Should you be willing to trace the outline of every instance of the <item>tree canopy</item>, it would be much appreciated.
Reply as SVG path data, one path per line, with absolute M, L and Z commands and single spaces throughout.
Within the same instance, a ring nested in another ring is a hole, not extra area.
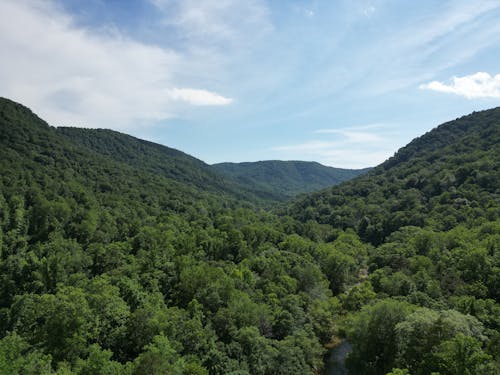
M 271 208 L 261 204 L 267 199 L 216 173 L 201 162 L 182 153 L 109 131 L 53 128 L 20 104 L 1 98 L 0 102 L 0 374 L 319 374 L 323 369 L 326 349 L 346 338 L 353 347 L 345 363 L 352 374 L 493 374 L 499 371 L 500 339 L 500 109 L 476 113 L 441 126 L 403 148 L 394 157 L 365 175 L 327 190 L 298 198 L 295 202 Z

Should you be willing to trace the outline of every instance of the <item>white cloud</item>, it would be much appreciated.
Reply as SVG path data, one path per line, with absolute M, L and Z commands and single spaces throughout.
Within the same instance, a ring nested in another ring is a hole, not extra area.
M 340 135 L 333 140 L 311 140 L 296 144 L 273 147 L 272 151 L 277 152 L 281 158 L 287 159 L 316 160 L 323 164 L 335 167 L 350 168 L 360 168 L 378 165 L 394 153 L 394 146 L 383 137 L 366 131 L 366 129 L 389 127 L 387 124 L 368 124 L 370 125 L 354 126 L 349 128 L 335 129 L 322 129 L 314 131 L 315 134 L 330 135 Z
M 447 84 L 439 81 L 433 81 L 419 86 L 420 89 L 436 91 L 446 93 L 450 93 L 465 97 L 469 99 L 484 98 L 500 98 L 500 74 L 493 76 L 484 72 L 477 72 L 477 73 L 461 77 L 454 77 L 451 79 L 451 83 Z
M 182 111 L 181 102 L 194 105 L 218 105 L 229 104 L 231 100 L 213 92 L 199 88 L 184 88 L 175 79 L 193 66 L 188 56 L 176 51 L 145 44 L 130 39 L 116 32 L 97 34 L 88 29 L 76 27 L 70 16 L 48 1 L 21 1 L 0 1 L 0 91 L 0 95 L 19 101 L 29 106 L 53 125 L 98 127 L 129 129 L 159 120 L 177 116 Z
M 338 134 L 344 137 L 348 143 L 349 142 L 359 143 L 368 142 L 378 142 L 382 140 L 382 138 L 376 134 L 368 132 L 354 130 L 336 129 L 321 129 L 314 132 L 317 134 Z
M 272 150 L 278 153 L 282 159 L 286 159 L 315 160 L 325 165 L 344 168 L 361 168 L 378 165 L 392 155 L 394 150 L 388 147 L 382 145 L 372 148 L 368 147 L 365 143 L 359 142 L 325 141 L 312 140 L 303 143 L 291 145 L 274 147 Z
M 170 96 L 175 100 L 179 100 L 184 101 L 190 104 L 200 106 L 217 106 L 230 104 L 233 100 L 231 98 L 227 98 L 217 94 L 205 90 L 193 89 L 187 89 L 189 88 L 181 89 L 175 88 L 169 91 Z
M 500 25 L 497 21 L 500 8 L 500 1 L 496 0 L 457 0 L 437 2 L 432 7 L 424 6 L 413 15 L 409 14 L 405 19 L 404 23 L 399 24 L 398 33 L 384 33 L 362 52 L 363 56 L 357 57 L 358 65 L 353 63 L 353 70 L 359 66 L 360 72 L 352 77 L 358 77 L 364 74 L 368 74 L 363 80 L 364 92 L 373 95 L 380 95 L 399 90 L 412 88 L 420 83 L 430 80 L 434 74 L 442 72 L 459 64 L 463 64 L 474 57 L 480 52 L 493 45 L 500 43 Z M 366 61 L 372 62 L 367 66 Z
M 192 43 L 199 43 L 207 47 L 218 45 L 224 49 L 231 45 L 239 48 L 257 39 L 272 27 L 269 18 L 269 12 L 263 0 L 149 0 L 163 13 L 165 25 L 181 29 L 182 39 L 187 39 Z

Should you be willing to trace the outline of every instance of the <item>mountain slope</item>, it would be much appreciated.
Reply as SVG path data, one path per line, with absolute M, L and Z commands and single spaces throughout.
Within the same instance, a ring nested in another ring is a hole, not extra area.
M 341 228 L 355 228 L 362 238 L 375 244 L 380 244 L 388 235 L 404 226 L 413 225 L 418 226 L 429 225 L 440 230 L 447 230 L 461 223 L 499 215 L 500 183 L 500 107 L 475 113 L 441 125 L 401 149 L 391 158 L 365 175 L 328 190 L 311 195 L 296 202 L 292 208 L 293 215 L 302 220 L 315 220 Z
M 178 150 L 123 134 L 115 131 L 103 129 L 87 129 L 63 127 L 58 127 L 57 132 L 73 143 L 87 148 L 103 156 L 114 160 L 188 185 L 211 193 L 223 194 L 234 198 L 256 202 L 261 201 L 278 201 L 284 199 L 283 195 L 276 194 L 269 189 L 257 187 L 250 188 L 227 176 L 218 172 L 200 160 Z
M 33 215 L 46 215 L 41 211 L 51 212 L 51 222 L 40 225 L 31 224 L 25 228 L 32 241 L 47 238 L 55 225 L 67 235 L 82 238 L 89 235 L 82 228 L 88 225 L 95 229 L 101 226 L 104 231 L 109 224 L 115 229 L 98 234 L 113 237 L 120 223 L 128 222 L 132 226 L 133 221 L 148 215 L 156 215 L 160 212 L 183 212 L 202 202 L 213 201 L 216 197 L 194 187 L 106 157 L 64 137 L 58 131 L 39 118 L 26 107 L 6 99 L 0 99 L 0 168 L 2 172 L 0 177 L 2 198 L 11 205 L 16 201 L 22 208 L 33 207 L 24 213 L 26 222 Z M 98 207 L 111 213 L 116 222 L 103 224 L 108 219 L 106 215 L 97 218 L 93 216 Z M 39 207 L 40 213 L 34 207 Z
M 358 284 L 338 295 L 350 313 L 346 318 L 342 334 L 352 348 L 344 363 L 349 374 L 427 374 L 434 373 L 458 375 L 463 373 L 492 375 L 500 373 L 500 353 L 497 342 L 500 336 L 500 194 L 500 107 L 466 116 L 444 124 L 413 141 L 388 160 L 368 173 L 333 188 L 301 198 L 285 211 L 300 221 L 308 234 L 316 226 L 315 236 L 319 236 L 323 227 L 329 228 L 332 240 L 342 233 L 357 234 L 363 242 L 372 244 L 366 249 L 354 243 L 351 252 L 343 250 L 333 258 L 325 269 L 333 290 L 340 291 L 353 272 L 346 265 L 358 258 Z M 473 363 L 472 358 L 481 355 L 483 360 Z M 456 363 L 467 363 L 458 369 Z
M 288 251 L 300 237 L 292 236 L 276 216 L 224 195 L 206 192 L 192 184 L 179 182 L 150 170 L 158 161 L 123 162 L 117 151 L 105 155 L 63 135 L 20 104 L 0 98 L 0 369 L 7 374 L 44 373 L 84 374 L 100 372 L 114 374 L 182 373 L 199 374 L 256 373 L 316 374 L 322 367 L 323 346 L 330 338 L 334 305 L 326 278 L 310 255 Z
M 291 197 L 296 195 L 326 188 L 340 183 L 355 177 L 368 171 L 370 168 L 356 170 L 327 167 L 315 162 L 293 161 L 282 161 L 273 160 L 269 161 L 250 162 L 240 163 L 221 163 L 212 165 L 215 169 L 232 177 L 243 184 L 270 190 L 282 195 Z

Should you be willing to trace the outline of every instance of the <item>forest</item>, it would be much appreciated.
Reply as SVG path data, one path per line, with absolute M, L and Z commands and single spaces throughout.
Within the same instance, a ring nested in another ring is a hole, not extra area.
M 0 99 L 0 374 L 128 374 L 230 374 L 234 375 L 323 374 L 328 350 L 346 340 L 353 347 L 344 364 L 351 375 L 494 375 L 500 373 L 500 108 L 474 113 L 441 125 L 408 144 L 382 164 L 342 184 L 291 198 L 266 183 L 246 184 L 183 153 L 111 131 L 52 127 L 25 107 L 7 99 Z

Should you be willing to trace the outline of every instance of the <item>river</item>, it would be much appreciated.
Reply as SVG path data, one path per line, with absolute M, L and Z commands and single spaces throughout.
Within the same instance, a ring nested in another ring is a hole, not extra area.
M 347 370 L 345 366 L 345 360 L 347 356 L 352 350 L 352 346 L 348 341 L 344 340 L 341 343 L 330 350 L 325 366 L 325 375 L 346 375 L 348 374 Z

